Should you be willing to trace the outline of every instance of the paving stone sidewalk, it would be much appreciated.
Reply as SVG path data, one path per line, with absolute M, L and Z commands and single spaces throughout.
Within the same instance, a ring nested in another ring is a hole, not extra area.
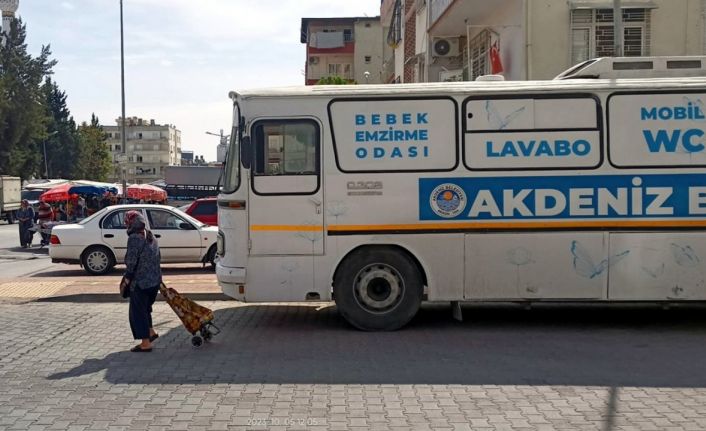
M 347 327 L 330 304 L 248 305 L 222 301 L 203 303 L 216 310 L 216 319 L 224 332 L 200 349 L 191 348 L 188 335 L 165 303 L 155 304 L 155 324 L 161 335 L 152 354 L 127 353 L 134 342 L 130 339 L 125 303 L 88 304 L 0 301 L 0 429 L 142 430 L 303 429 L 405 430 L 410 429 L 493 430 L 701 430 L 706 429 L 706 320 L 703 308 L 664 312 L 660 310 L 595 308 L 523 310 L 511 307 L 464 307 L 467 320 L 459 324 L 450 320 L 448 307 L 425 307 L 409 328 L 393 333 L 363 333 Z

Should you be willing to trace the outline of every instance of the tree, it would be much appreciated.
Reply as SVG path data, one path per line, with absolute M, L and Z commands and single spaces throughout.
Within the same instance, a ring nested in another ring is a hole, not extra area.
M 4 44 L 0 48 L 0 173 L 19 176 L 26 179 L 41 172 L 41 141 L 47 137 L 46 129 L 47 117 L 40 86 L 45 77 L 50 74 L 56 62 L 49 59 L 51 52 L 49 46 L 43 46 L 40 55 L 34 59 L 27 51 L 26 39 L 26 28 L 20 19 L 13 20 Z
M 100 125 L 97 117 L 93 113 L 90 125 L 85 122 L 78 128 L 79 144 L 79 155 L 77 175 L 84 179 L 98 181 L 106 181 L 111 169 L 111 158 L 106 141 L 106 135 Z
M 316 85 L 345 85 L 356 84 L 356 80 L 349 80 L 337 75 L 331 75 L 333 76 L 322 77 L 317 81 Z
M 78 131 L 74 120 L 66 104 L 66 93 L 60 90 L 57 84 L 48 77 L 42 87 L 45 107 L 48 120 L 46 128 L 47 133 L 46 148 L 48 171 L 51 178 L 79 179 L 77 162 L 79 158 L 79 140 Z

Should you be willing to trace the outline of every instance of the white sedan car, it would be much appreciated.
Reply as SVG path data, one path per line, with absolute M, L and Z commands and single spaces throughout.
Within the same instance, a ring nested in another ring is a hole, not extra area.
M 124 263 L 128 239 L 124 218 L 126 213 L 131 210 L 141 211 L 147 223 L 147 227 L 158 239 L 162 263 L 210 263 L 213 267 L 216 256 L 216 244 L 218 228 L 206 225 L 173 207 L 162 205 L 118 205 L 105 208 L 78 223 L 55 226 L 52 230 L 49 251 L 52 262 L 59 263 L 79 264 L 91 275 L 107 274 L 117 264 Z

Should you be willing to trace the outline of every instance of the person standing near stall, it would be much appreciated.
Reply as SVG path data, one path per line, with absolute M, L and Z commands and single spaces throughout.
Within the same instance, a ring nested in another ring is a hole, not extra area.
M 47 203 L 41 200 L 37 213 L 37 221 L 39 224 L 39 229 L 42 239 L 42 245 L 48 245 L 49 243 L 50 234 L 44 232 L 45 228 L 44 224 L 54 221 L 54 213 L 52 207 Z
M 33 208 L 29 204 L 28 200 L 24 199 L 21 202 L 21 208 L 17 211 L 16 215 L 19 222 L 19 229 L 20 243 L 22 248 L 26 248 L 31 247 L 33 232 L 29 230 L 33 225 L 35 215 Z

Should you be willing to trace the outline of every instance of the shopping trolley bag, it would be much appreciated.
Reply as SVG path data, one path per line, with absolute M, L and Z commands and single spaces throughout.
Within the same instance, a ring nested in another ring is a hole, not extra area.
M 210 341 L 214 335 L 220 334 L 220 329 L 213 323 L 214 317 L 213 311 L 206 307 L 200 305 L 188 298 L 180 294 L 175 289 L 167 287 L 163 282 L 160 285 L 160 292 L 174 312 L 179 317 L 187 331 L 192 334 L 192 345 L 196 347 L 200 347 L 204 341 Z

